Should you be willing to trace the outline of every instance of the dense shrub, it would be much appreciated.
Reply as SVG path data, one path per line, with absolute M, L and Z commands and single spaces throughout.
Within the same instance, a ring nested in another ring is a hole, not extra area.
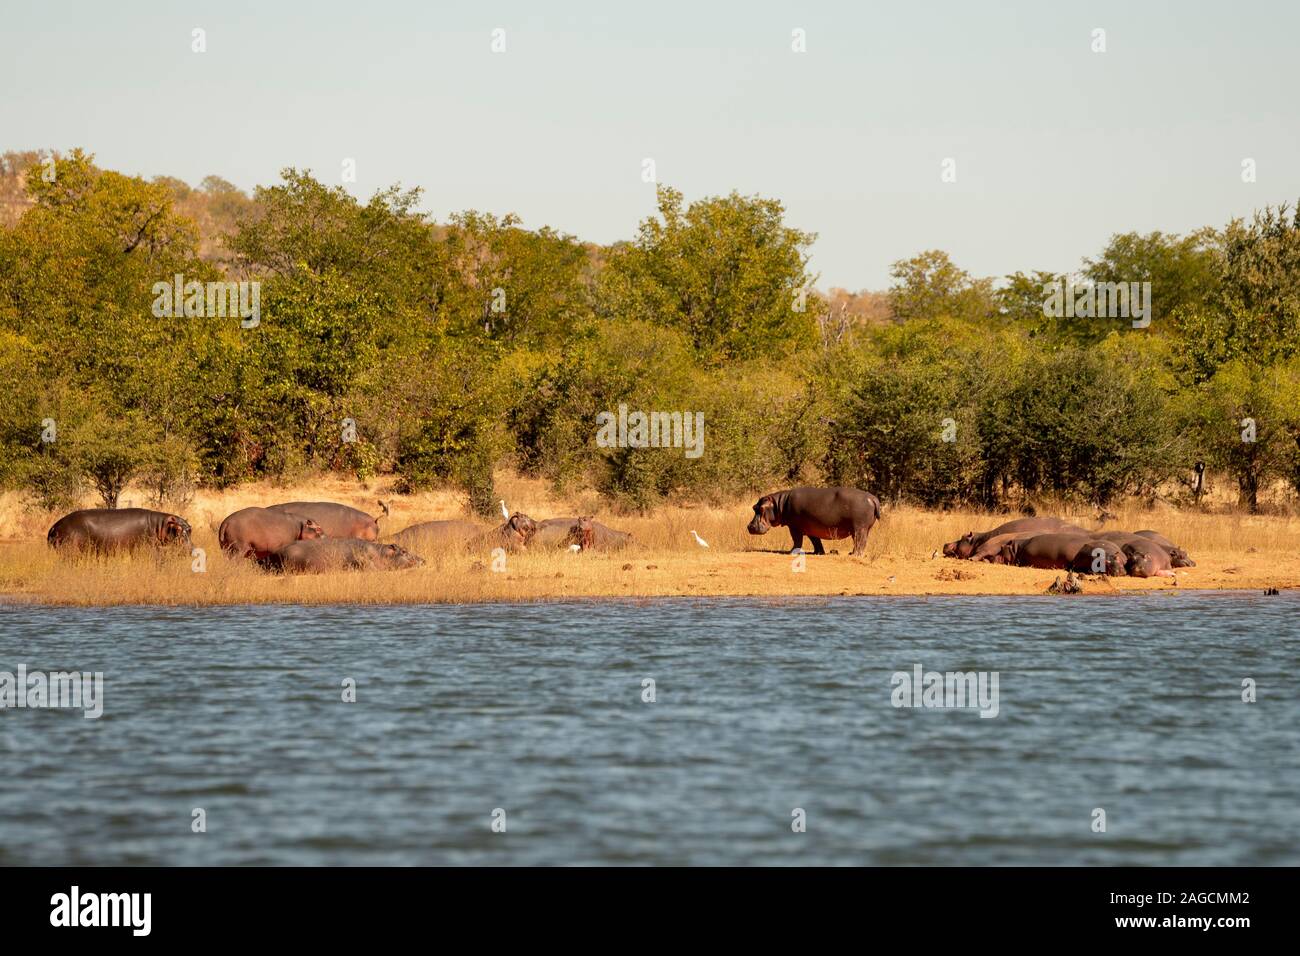
M 517 216 L 464 212 L 439 225 L 418 212 L 419 192 L 385 189 L 363 202 L 294 168 L 250 198 L 216 179 L 197 191 L 169 178 L 150 182 L 100 169 L 79 150 L 58 160 L 56 177 L 27 176 L 30 206 L 0 233 L 0 483 L 53 508 L 92 490 L 111 505 L 127 482 L 141 482 L 153 502 L 184 501 L 195 487 L 334 470 L 393 477 L 404 490 L 452 483 L 481 513 L 495 513 L 494 469 L 508 462 L 559 487 L 595 488 L 622 507 L 647 508 L 667 498 L 714 501 L 802 482 L 840 482 L 933 506 L 1002 505 L 1051 496 L 1101 503 L 1128 492 L 1149 495 L 1202 460 L 1231 476 L 1247 509 L 1283 479 L 1300 493 L 1300 223 L 1286 205 L 1185 236 L 1118 234 L 1079 273 L 1084 281 L 1152 282 L 1152 325 L 1043 315 L 1042 288 L 1057 272 L 1020 271 L 1002 283 L 968 274 L 937 249 L 895 262 L 887 309 L 862 322 L 812 292 L 811 235 L 791 226 L 779 201 L 735 194 L 690 201 L 667 186 L 631 241 L 601 248 L 545 228 L 526 229 Z M 179 274 L 192 281 L 259 281 L 261 322 L 155 312 L 154 286 Z M 681 447 L 601 447 L 598 415 L 627 411 L 704 414 L 704 454 L 689 458 Z M 229 236 L 199 235 L 198 221 L 231 229 Z M 41 441 L 46 419 L 57 423 L 58 441 Z

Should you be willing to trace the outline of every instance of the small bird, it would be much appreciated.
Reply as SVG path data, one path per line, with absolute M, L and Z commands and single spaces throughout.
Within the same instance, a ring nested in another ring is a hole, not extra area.
M 892 575 L 887 578 L 888 583 L 893 584 L 896 580 L 896 576 Z
M 694 530 L 690 530 L 696 543 L 701 547 L 706 548 L 710 547 L 707 541 L 701 538 Z
M 572 552 L 579 552 L 583 549 L 580 544 L 575 543 L 570 545 L 568 550 Z
M 505 500 L 500 500 L 500 505 L 502 514 L 504 519 L 509 520 L 510 516 L 510 513 L 504 501 Z

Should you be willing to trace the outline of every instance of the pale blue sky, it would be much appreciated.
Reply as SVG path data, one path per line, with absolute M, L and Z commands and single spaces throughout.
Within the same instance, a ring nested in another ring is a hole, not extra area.
M 1300 197 L 1300 2 L 934 2 L 928 3 L 616 2 L 168 2 L 71 0 L 60 4 L 8 3 L 0 20 L 0 149 L 86 147 L 105 166 L 143 175 L 170 174 L 194 183 L 213 172 L 246 189 L 273 182 L 282 166 L 310 167 L 323 181 L 339 182 L 342 158 L 355 157 L 360 196 L 394 182 L 425 187 L 425 207 L 439 219 L 464 208 L 519 213 L 529 227 L 545 224 L 601 243 L 629 237 L 653 207 L 653 187 L 641 182 L 641 159 L 654 157 L 659 177 L 692 198 L 738 190 L 782 199 L 792 225 L 819 233 L 812 260 L 824 286 L 885 288 L 891 261 L 937 246 L 977 275 L 1075 267 L 1117 231 L 1184 231 Z M 940 183 L 943 158 L 957 159 L 957 183 Z M 190 52 L 192 28 L 207 30 L 207 53 Z M 1257 160 L 1258 182 L 1241 182 L 1242 158 Z M 1106 29 L 1107 53 L 1091 53 L 1091 30 Z M 506 54 L 490 52 L 490 32 L 506 29 Z M 791 52 L 791 30 L 806 30 L 807 53 Z

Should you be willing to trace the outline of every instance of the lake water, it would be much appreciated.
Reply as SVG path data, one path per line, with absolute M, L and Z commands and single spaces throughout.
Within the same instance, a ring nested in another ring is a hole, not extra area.
M 0 864 L 1300 864 L 1300 709 L 1297 705 L 1300 595 L 1176 593 L 1114 598 L 851 598 L 779 602 L 736 600 L 400 607 L 68 608 L 0 606 L 0 671 L 103 671 L 103 717 L 56 709 L 0 709 Z M 998 716 L 983 719 L 975 708 L 895 708 L 893 674 L 924 671 L 998 672 Z M 191 832 L 195 807 L 206 813 L 206 833 Z M 1246 678 L 1256 681 L 1257 702 L 1241 701 Z M 346 679 L 356 681 L 356 702 L 343 702 Z M 1097 808 L 1105 810 L 1105 833 L 1092 831 Z M 806 832 L 793 832 L 796 807 L 804 812 Z M 492 831 L 495 810 L 504 811 L 505 832 Z

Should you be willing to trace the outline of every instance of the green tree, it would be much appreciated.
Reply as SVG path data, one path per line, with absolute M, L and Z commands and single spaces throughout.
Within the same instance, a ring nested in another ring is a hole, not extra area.
M 930 250 L 908 259 L 895 261 L 891 269 L 893 283 L 889 291 L 889 302 L 895 318 L 901 322 L 945 316 L 971 321 L 987 323 L 998 315 L 998 304 L 991 279 L 978 279 L 956 266 L 944 251 Z
M 645 219 L 634 242 L 611 250 L 598 295 L 599 311 L 608 318 L 641 320 L 666 324 L 685 333 L 699 354 L 711 363 L 785 354 L 816 342 L 816 317 L 825 302 L 813 293 L 807 251 L 815 236 L 784 225 L 784 208 L 778 201 L 737 195 L 701 200 L 686 206 L 679 191 L 661 185 L 658 190 L 658 218 Z

